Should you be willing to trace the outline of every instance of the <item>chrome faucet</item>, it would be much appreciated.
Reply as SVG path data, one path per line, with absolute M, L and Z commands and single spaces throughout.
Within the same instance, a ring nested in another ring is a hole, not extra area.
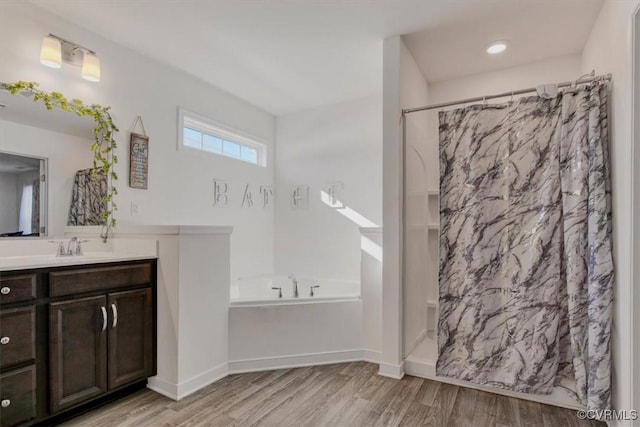
M 82 248 L 81 244 L 86 242 L 89 240 L 80 240 L 76 237 L 72 237 L 67 244 L 66 250 L 64 241 L 48 241 L 51 243 L 56 243 L 58 246 L 56 252 L 56 257 L 78 256 L 82 256 L 83 254 Z
M 74 255 L 75 251 L 76 249 L 77 251 L 77 241 L 78 241 L 77 237 L 72 237 L 69 241 L 67 247 L 66 254 L 67 256 L 71 256 Z M 72 249 L 72 244 L 74 247 L 73 251 Z
M 297 280 L 293 274 L 292 274 L 287 277 L 292 280 L 293 288 L 293 296 L 294 298 L 298 298 L 299 297 L 298 288 L 298 284 Z

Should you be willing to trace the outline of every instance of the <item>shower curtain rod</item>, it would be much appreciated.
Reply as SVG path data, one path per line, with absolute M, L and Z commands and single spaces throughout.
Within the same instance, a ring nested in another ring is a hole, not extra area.
M 473 103 L 498 98 L 510 97 L 537 91 L 536 87 L 511 91 L 499 94 L 490 95 L 471 98 L 456 101 L 406 109 L 402 109 L 402 116 L 412 113 L 422 111 L 443 108 L 460 104 Z M 612 77 L 611 72 L 605 75 L 595 76 L 591 76 L 573 81 L 558 83 L 556 87 L 561 88 L 590 83 L 596 81 L 610 81 Z

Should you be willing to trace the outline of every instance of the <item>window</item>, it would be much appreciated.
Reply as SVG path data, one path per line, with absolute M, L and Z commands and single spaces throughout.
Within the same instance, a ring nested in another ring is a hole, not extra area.
M 256 165 L 266 166 L 266 145 L 253 138 L 228 129 L 193 113 L 179 109 L 179 149 L 186 147 L 190 149 L 195 149 L 231 158 Z

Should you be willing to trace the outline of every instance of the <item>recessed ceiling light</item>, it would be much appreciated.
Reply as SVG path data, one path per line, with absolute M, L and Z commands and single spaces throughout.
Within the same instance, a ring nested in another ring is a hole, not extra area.
M 507 48 L 507 42 L 505 41 L 497 41 L 492 43 L 487 47 L 486 52 L 493 55 L 498 54 L 504 52 Z

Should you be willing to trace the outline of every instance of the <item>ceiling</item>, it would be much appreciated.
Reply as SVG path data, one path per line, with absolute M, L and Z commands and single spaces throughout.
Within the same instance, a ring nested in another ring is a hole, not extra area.
M 40 170 L 40 160 L 33 158 L 5 153 L 0 153 L 0 173 L 8 173 L 17 174 L 32 171 Z
M 600 10 L 604 0 L 557 0 L 519 1 L 515 0 L 490 9 L 491 14 L 480 19 L 460 20 L 452 24 L 431 27 L 403 36 L 406 44 L 427 81 L 434 82 L 511 67 L 549 58 L 581 53 Z M 490 42 L 506 39 L 509 48 L 503 53 L 498 55 L 488 55 L 485 51 Z
M 255 0 L 99 0 L 89 1 L 67 0 L 31 0 L 35 4 L 147 56 L 171 65 L 238 96 L 276 115 L 284 114 L 323 105 L 380 94 L 382 83 L 382 40 L 388 36 L 411 33 L 407 40 L 425 75 L 436 80 L 466 72 L 485 71 L 492 66 L 512 65 L 519 61 L 531 61 L 543 56 L 555 56 L 580 51 L 603 0 Z M 513 41 L 512 50 L 503 58 L 492 62 L 481 55 L 485 43 L 497 37 Z

